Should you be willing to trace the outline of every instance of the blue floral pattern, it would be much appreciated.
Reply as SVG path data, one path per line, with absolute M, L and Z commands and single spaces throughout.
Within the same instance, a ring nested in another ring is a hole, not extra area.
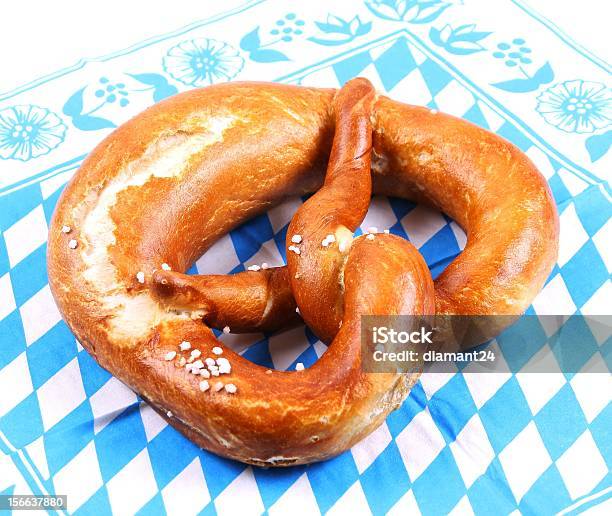
M 33 105 L 18 105 L 0 110 L 0 159 L 13 159 L 25 161 L 47 154 L 64 140 L 67 127 L 60 118 L 54 113 L 45 108 Z
M 113 119 L 119 115 L 118 111 L 130 105 L 130 94 L 140 95 L 145 92 L 151 92 L 153 101 L 157 102 L 177 92 L 177 88 L 169 83 L 163 75 L 149 72 L 150 73 L 125 73 L 123 80 L 115 81 L 104 76 L 100 77 L 96 84 L 89 84 L 75 91 L 67 100 L 63 106 L 63 113 L 71 119 L 73 125 L 77 128 L 84 131 L 93 131 L 117 127 Z M 137 82 L 130 87 L 126 84 L 126 80 L 131 83 L 127 76 Z
M 531 46 L 530 48 L 524 38 L 513 38 L 511 42 L 503 41 L 497 44 L 496 48 L 492 53 L 493 57 L 503 63 L 506 68 L 513 71 L 514 77 L 508 80 L 492 83 L 492 86 L 505 91 L 513 93 L 526 93 L 536 91 L 543 85 L 551 83 L 555 77 L 555 73 L 548 61 L 545 62 L 534 71 L 535 64 Z
M 163 65 L 166 72 L 178 81 L 190 86 L 203 86 L 223 81 L 229 81 L 239 73 L 244 64 L 244 60 L 236 49 L 228 43 L 212 39 L 200 38 L 181 42 L 170 49 L 164 58 Z
M 542 92 L 538 97 L 537 110 L 546 122 L 565 132 L 580 133 L 591 133 L 599 129 L 607 127 L 612 122 L 612 96 L 610 90 L 602 83 L 579 80 L 570 80 L 555 85 Z
M 261 28 L 259 25 L 240 39 L 240 46 L 248 55 L 251 60 L 260 63 L 270 63 L 291 60 L 288 56 L 280 50 L 270 47 L 275 46 L 284 45 L 303 37 L 304 31 L 305 21 L 298 17 L 296 13 L 288 13 L 276 20 L 273 27 L 269 32 L 269 37 L 266 33 L 266 30 L 262 30 L 263 36 L 259 34 Z
M 429 33 L 430 38 L 434 44 L 443 48 L 449 52 L 456 55 L 467 55 L 485 50 L 485 47 L 479 42 L 491 34 L 491 32 L 475 31 L 476 24 L 465 24 L 455 28 L 447 24 L 440 30 L 432 27 Z
M 129 104 L 128 95 L 125 84 L 123 82 L 113 83 L 106 77 L 101 77 L 99 80 L 100 86 L 95 92 L 95 97 L 100 98 L 104 98 L 103 102 L 113 104 L 118 98 L 120 107 L 124 107 Z
M 313 36 L 308 38 L 308 40 L 321 45 L 330 46 L 341 45 L 352 41 L 356 38 L 364 35 L 371 31 L 372 26 L 372 22 L 363 23 L 358 15 L 354 17 L 349 21 L 328 13 L 326 22 L 319 22 L 315 21 L 315 25 L 324 33 L 325 37 L 321 37 Z
M 505 65 L 509 67 L 514 67 L 518 65 L 524 65 L 531 64 L 532 60 L 530 56 L 532 49 L 526 45 L 524 38 L 514 38 L 511 43 L 502 42 L 497 45 L 497 49 L 492 55 L 497 59 L 504 59 Z
M 375 15 L 383 19 L 397 21 L 403 21 L 415 24 L 422 24 L 432 22 L 442 14 L 447 8 L 451 6 L 451 2 L 442 0 L 365 0 L 366 7 Z

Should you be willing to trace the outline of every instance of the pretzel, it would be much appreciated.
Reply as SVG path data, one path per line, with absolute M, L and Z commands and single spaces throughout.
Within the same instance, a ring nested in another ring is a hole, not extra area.
M 520 151 L 499 137 L 459 119 L 376 95 L 367 80 L 357 78 L 338 90 L 259 83 L 226 83 L 183 93 L 155 105 L 117 129 L 93 150 L 62 194 L 49 228 L 48 263 L 50 286 L 61 313 L 79 341 L 100 364 L 147 400 L 168 422 L 200 446 L 215 453 L 255 465 L 284 466 L 322 460 L 342 452 L 373 431 L 403 400 L 420 374 L 365 373 L 361 368 L 360 317 L 365 314 L 521 314 L 538 292 L 555 262 L 558 243 L 558 217 L 546 181 Z M 450 215 L 468 232 L 466 248 L 433 283 L 422 257 L 407 240 L 383 233 L 352 237 L 366 213 L 372 191 L 428 203 Z M 291 196 L 316 192 L 294 215 L 287 232 L 287 266 L 226 276 L 188 276 L 183 274 L 194 260 L 229 230 Z M 251 363 L 218 341 L 210 327 L 234 331 L 272 330 L 297 322 L 296 300 L 300 315 L 321 339 L 332 344 L 310 369 L 288 372 L 269 370 Z

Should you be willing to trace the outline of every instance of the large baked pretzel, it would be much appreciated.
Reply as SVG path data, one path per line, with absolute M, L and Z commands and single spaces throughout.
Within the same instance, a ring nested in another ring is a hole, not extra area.
M 485 314 L 521 314 L 538 292 L 556 260 L 558 233 L 557 214 L 546 182 L 520 150 L 491 133 L 456 118 L 375 95 L 368 81 L 356 78 L 339 91 L 260 83 L 230 83 L 184 93 L 155 105 L 117 129 L 93 150 L 60 198 L 51 226 L 48 253 L 49 281 L 60 311 L 80 342 L 99 363 L 147 399 L 171 424 L 207 450 L 252 464 L 280 466 L 318 461 L 342 452 L 372 431 L 401 403 L 419 374 L 363 373 L 360 352 L 360 315 L 426 314 L 434 312 L 434 286 L 423 259 L 407 241 L 381 232 L 352 239 L 366 212 L 372 191 L 432 204 L 455 219 L 469 234 L 465 249 L 435 282 L 436 313 Z M 232 228 L 291 196 L 317 191 L 295 214 L 287 232 L 287 267 L 245 272 L 229 276 L 187 276 L 181 273 L 214 242 Z M 297 321 L 296 302 L 303 320 L 331 347 L 310 369 L 291 372 L 267 370 L 242 358 L 217 341 L 209 326 L 234 331 L 272 330 Z

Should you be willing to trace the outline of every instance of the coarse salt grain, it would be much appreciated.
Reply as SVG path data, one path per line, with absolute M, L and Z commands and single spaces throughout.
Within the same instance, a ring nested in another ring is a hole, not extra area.
M 179 361 L 179 364 L 182 368 L 187 362 L 186 360 L 185 357 L 181 357 Z
M 167 415 L 170 419 L 171 418 L 173 417 L 173 413 L 171 411 L 167 411 Z
M 218 359 L 217 361 L 219 365 L 219 370 L 220 374 L 229 374 L 231 371 L 231 366 L 228 360 L 226 359 Z
M 224 385 L 222 382 L 216 382 L 214 386 L 214 390 L 217 392 L 223 389 Z
M 176 356 L 176 352 L 174 351 L 170 351 L 166 353 L 165 357 L 164 357 L 166 361 L 170 361 L 174 359 Z
M 204 360 L 204 361 L 208 367 L 216 366 L 216 364 L 215 360 L 209 357 Z
M 293 252 L 298 255 L 300 255 L 301 252 L 299 248 L 293 245 L 288 247 L 288 250 Z
M 302 242 L 302 236 L 298 234 L 292 235 L 291 242 L 298 244 Z
M 233 394 L 237 392 L 237 387 L 233 384 L 230 383 L 225 385 L 225 389 L 228 393 Z
M 191 347 L 191 343 L 187 341 L 182 341 L 179 346 L 179 348 L 183 351 L 189 350 Z
M 220 347 L 216 346 L 212 348 L 212 352 L 217 355 L 221 355 L 223 353 L 223 349 Z
M 73 239 L 71 239 L 68 244 L 68 247 L 71 249 L 76 249 L 78 245 L 78 244 L 77 240 Z
M 250 271 L 255 271 L 255 272 L 260 270 L 262 268 L 258 265 L 252 265 L 248 267 L 249 272 Z
M 161 266 L 162 269 L 166 271 L 170 271 L 171 269 L 171 267 L 166 263 L 162 263 Z
M 144 284 L 145 280 L 145 276 L 144 272 L 140 271 L 136 274 L 137 281 L 142 284 Z
M 297 306 L 295 310 L 297 314 L 300 314 L 300 310 L 299 307 L 298 308 Z
M 204 377 L 205 378 L 210 378 L 210 372 L 206 369 L 202 368 L 200 371 L 200 375 Z
M 223 331 L 224 334 L 229 334 L 230 332 L 231 331 L 229 326 L 225 326 L 222 331 Z
M 192 357 L 197 358 L 201 356 L 201 351 L 197 349 L 193 349 L 190 354 L 191 356 Z
M 204 367 L 204 362 L 203 364 L 202 360 L 196 360 L 192 365 L 193 368 L 197 368 L 198 370 Z
M 297 371 L 301 371 L 305 369 L 304 363 L 298 362 L 295 367 L 296 372 Z
M 336 239 L 334 235 L 332 234 L 328 234 L 323 240 L 321 244 L 323 247 L 327 247 L 332 243 L 336 241 Z
M 210 387 L 209 382 L 206 380 L 204 380 L 199 383 L 199 387 L 200 391 L 204 392 L 208 390 Z
M 63 225 L 65 226 L 62 226 L 61 231 L 66 234 L 71 232 L 71 227 L 67 225 Z
M 269 268 L 269 264 L 267 262 L 263 262 L 261 266 L 261 267 L 263 270 L 267 270 Z
M 372 232 L 365 237 L 369 240 L 374 240 L 375 236 Z

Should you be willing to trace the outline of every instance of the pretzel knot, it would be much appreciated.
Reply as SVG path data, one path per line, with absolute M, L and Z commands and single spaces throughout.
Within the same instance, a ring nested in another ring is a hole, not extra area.
M 327 456 L 330 449 L 343 450 L 366 435 L 383 421 L 387 414 L 403 401 L 419 374 L 365 374 L 361 369 L 361 332 L 360 315 L 365 314 L 431 314 L 435 311 L 433 282 L 424 259 L 409 242 L 396 236 L 372 233 L 353 240 L 353 233 L 366 216 L 371 196 L 371 178 L 372 116 L 375 92 L 369 81 L 360 78 L 348 82 L 336 95 L 332 104 L 336 128 L 324 184 L 294 215 L 287 231 L 287 268 L 247 272 L 248 276 L 263 276 L 270 290 L 259 298 L 266 304 L 257 310 L 214 305 L 244 297 L 237 293 L 225 293 L 217 303 L 209 295 L 211 277 L 188 276 L 170 271 L 157 271 L 153 277 L 153 292 L 166 308 L 197 313 L 214 326 L 246 331 L 258 328 L 274 329 L 295 312 L 293 298 L 304 320 L 330 348 L 312 368 L 291 373 L 266 372 L 264 377 L 238 381 L 238 396 L 245 397 L 252 391 L 259 402 L 264 398 L 260 382 L 264 382 L 278 403 L 292 410 L 285 412 L 277 424 L 285 427 L 287 419 L 298 419 L 291 431 L 282 437 L 292 455 L 283 450 L 280 457 L 277 437 L 271 441 L 269 451 L 275 459 L 250 457 L 249 462 L 258 463 L 287 464 L 303 462 L 305 453 L 313 460 Z M 261 314 L 261 321 L 244 321 L 252 313 Z M 260 447 L 265 434 L 257 436 Z M 361 414 L 361 420 L 356 424 L 355 414 Z M 227 283 L 227 278 L 215 278 L 221 282 Z M 232 280 L 240 282 L 240 274 Z
M 378 97 L 367 79 L 353 79 L 338 91 L 264 84 L 229 84 L 188 92 L 156 105 L 119 128 L 93 151 L 63 194 L 51 223 L 48 258 L 50 285 L 61 312 L 80 342 L 102 365 L 134 389 L 174 426 L 204 449 L 255 465 L 283 466 L 323 460 L 344 451 L 374 430 L 404 399 L 420 373 L 365 373 L 361 364 L 361 315 L 492 314 L 520 314 L 540 289 L 556 258 L 558 219 L 547 185 L 532 164 L 514 147 L 490 133 L 452 117 Z M 434 283 L 422 257 L 407 240 L 374 229 L 356 239 L 354 233 L 365 218 L 372 191 L 429 203 L 455 218 L 469 233 L 465 250 Z M 291 219 L 286 236 L 287 265 L 224 276 L 182 274 L 192 262 L 226 231 L 292 195 L 314 192 Z M 211 328 L 234 332 L 271 331 L 297 323 L 301 317 L 330 348 L 311 368 L 294 371 L 273 371 L 251 363 L 217 340 Z M 506 175 L 514 182 L 501 184 Z

